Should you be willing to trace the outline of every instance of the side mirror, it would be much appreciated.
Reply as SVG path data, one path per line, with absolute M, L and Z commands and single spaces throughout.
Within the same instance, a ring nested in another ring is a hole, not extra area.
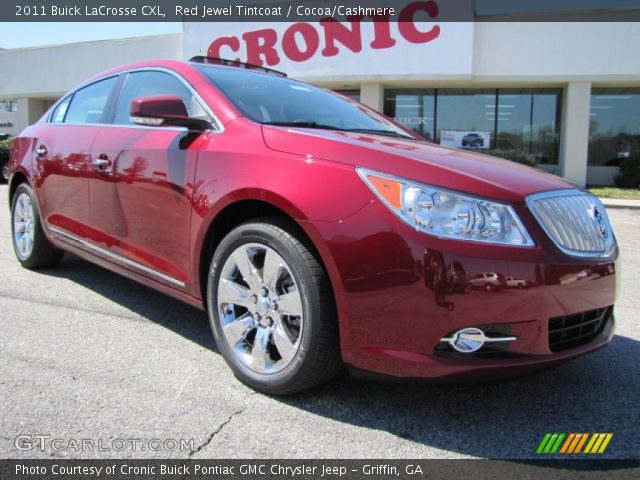
M 205 120 L 189 117 L 186 107 L 182 99 L 175 95 L 158 95 L 132 99 L 130 109 L 130 118 L 132 122 L 139 125 L 152 126 L 183 126 L 197 130 L 204 130 L 212 126 Z

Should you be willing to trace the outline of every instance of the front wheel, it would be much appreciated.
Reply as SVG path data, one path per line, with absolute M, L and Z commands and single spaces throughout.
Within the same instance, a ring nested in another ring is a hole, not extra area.
M 16 256 L 23 267 L 33 269 L 51 267 L 59 264 L 63 256 L 63 252 L 52 245 L 47 238 L 41 224 L 34 193 L 28 184 L 22 183 L 17 188 L 13 197 L 11 213 L 12 234 L 13 246 Z
M 292 394 L 325 382 L 336 374 L 341 368 L 336 310 L 326 273 L 315 257 L 300 240 L 290 233 L 296 229 L 276 219 L 244 224 L 231 231 L 222 241 L 216 250 L 211 265 L 207 291 L 209 318 L 218 348 L 238 379 L 257 390 L 270 394 Z

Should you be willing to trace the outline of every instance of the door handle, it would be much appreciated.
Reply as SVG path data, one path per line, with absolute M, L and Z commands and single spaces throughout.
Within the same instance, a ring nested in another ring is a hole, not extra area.
M 48 152 L 47 148 L 43 145 L 40 145 L 36 151 L 37 156 L 40 158 L 44 157 L 46 156 Z
M 111 170 L 112 162 L 106 155 L 103 154 L 98 157 L 92 158 L 91 162 L 93 166 L 97 168 L 98 170 L 103 172 L 107 172 Z

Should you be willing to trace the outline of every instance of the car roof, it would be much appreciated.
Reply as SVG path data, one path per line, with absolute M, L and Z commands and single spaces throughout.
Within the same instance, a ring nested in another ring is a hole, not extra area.
M 121 65 L 102 72 L 91 77 L 88 81 L 82 83 L 89 83 L 101 78 L 133 70 L 142 69 L 149 69 L 157 68 L 171 70 L 181 75 L 192 83 L 202 80 L 202 76 L 196 67 L 202 66 L 206 68 L 219 69 L 237 69 L 249 74 L 277 76 L 272 73 L 258 69 L 244 68 L 238 66 L 234 66 L 233 62 L 223 63 L 208 63 L 202 62 L 154 59 L 134 62 Z M 282 78 L 286 78 L 286 74 L 276 75 Z

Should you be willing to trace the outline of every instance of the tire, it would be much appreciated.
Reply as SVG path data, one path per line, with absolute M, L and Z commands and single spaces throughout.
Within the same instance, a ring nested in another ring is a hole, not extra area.
M 17 187 L 13 197 L 11 212 L 12 240 L 14 251 L 18 260 L 22 266 L 28 269 L 38 269 L 56 266 L 61 262 L 64 252 L 54 247 L 47 238 L 41 224 L 40 217 L 34 193 L 29 184 L 23 183 Z
M 488 292 L 493 292 L 494 290 L 494 286 L 491 284 L 486 284 L 485 289 Z
M 221 354 L 238 379 L 254 389 L 267 394 L 282 395 L 297 393 L 328 381 L 342 369 L 336 309 L 327 275 L 318 261 L 296 234 L 293 226 L 278 219 L 263 219 L 242 224 L 230 232 L 221 242 L 215 252 L 210 266 L 207 290 L 208 313 L 214 337 Z
M 7 158 L 3 158 L 5 159 L 0 159 L 0 184 L 4 184 L 8 183 L 9 177 L 9 159 Z

